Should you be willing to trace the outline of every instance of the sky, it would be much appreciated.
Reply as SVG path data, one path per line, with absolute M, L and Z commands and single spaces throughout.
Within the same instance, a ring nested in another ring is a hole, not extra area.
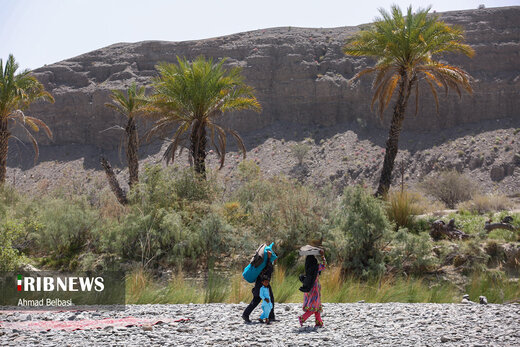
M 22 67 L 32 69 L 66 59 L 119 42 L 132 42 L 152 40 L 181 41 L 214 37 L 252 30 L 283 26 L 324 28 L 355 25 L 371 22 L 378 14 L 378 8 L 389 9 L 393 3 L 404 9 L 411 4 L 414 8 L 430 6 L 438 12 L 466 9 L 476 9 L 482 3 L 485 7 L 520 6 L 520 0 L 456 0 L 405 1 L 399 0 L 382 1 L 366 0 L 355 1 L 339 0 L 330 1 L 326 0 L 263 0 L 259 1 L 237 0 L 208 0 L 204 1 L 190 0 L 61 0 L 0 0 L 0 59 L 5 60 L 11 52 Z

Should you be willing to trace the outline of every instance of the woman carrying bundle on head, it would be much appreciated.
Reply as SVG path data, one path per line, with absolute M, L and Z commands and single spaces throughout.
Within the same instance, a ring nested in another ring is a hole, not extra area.
M 323 327 L 323 322 L 321 318 L 322 307 L 321 300 L 321 286 L 319 282 L 319 276 L 326 266 L 326 260 L 324 256 L 324 250 L 309 246 L 305 246 L 300 250 L 300 254 L 305 255 L 306 253 L 305 266 L 305 275 L 300 275 L 300 279 L 304 285 L 298 289 L 304 293 L 304 299 L 303 306 L 304 314 L 298 317 L 299 319 L 300 327 L 313 313 L 315 316 L 315 327 Z M 319 263 L 314 254 L 319 254 L 322 259 Z

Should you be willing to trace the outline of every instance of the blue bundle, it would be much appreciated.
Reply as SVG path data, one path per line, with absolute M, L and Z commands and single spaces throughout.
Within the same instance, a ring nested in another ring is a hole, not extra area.
M 267 263 L 268 255 L 267 257 L 267 252 L 271 250 L 271 263 L 274 263 L 275 259 L 277 259 L 277 256 L 272 249 L 273 245 L 274 247 L 274 242 L 268 246 L 264 247 L 263 262 L 257 267 L 256 267 L 251 264 L 245 267 L 245 268 L 242 275 L 245 280 L 250 283 L 254 283 L 262 270 L 264 269 Z

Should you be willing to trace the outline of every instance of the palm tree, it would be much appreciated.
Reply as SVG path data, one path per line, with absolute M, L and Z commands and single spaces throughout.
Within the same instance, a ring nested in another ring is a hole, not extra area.
M 42 128 L 49 138 L 52 138 L 52 133 L 47 125 L 41 120 L 37 118 L 25 115 L 24 111 L 32 102 L 42 99 L 54 102 L 53 96 L 45 90 L 43 86 L 34 76 L 30 75 L 30 71 L 26 70 L 16 73 L 19 66 L 11 53 L 8 58 L 4 67 L 2 59 L 0 59 L 0 185 L 5 184 L 9 138 L 14 137 L 10 132 L 11 126 L 18 125 L 24 132 L 32 143 L 35 151 L 35 161 L 37 160 L 39 152 L 37 141 L 28 128 L 36 132 Z
M 126 93 L 116 90 L 112 91 L 111 98 L 113 103 L 106 103 L 105 106 L 115 110 L 127 118 L 127 123 L 124 129 L 126 134 L 126 154 L 129 170 L 129 186 L 131 189 L 133 185 L 139 182 L 138 173 L 139 175 L 138 150 L 138 135 L 136 121 L 136 117 L 144 112 L 148 103 L 145 96 L 145 87 L 138 87 L 134 82 L 128 89 Z
M 189 135 L 190 151 L 196 172 L 205 177 L 205 160 L 207 152 L 208 139 L 215 149 L 220 159 L 220 169 L 224 164 L 226 149 L 226 133 L 230 133 L 236 140 L 243 153 L 244 159 L 246 153 L 244 144 L 237 132 L 231 129 L 225 129 L 217 123 L 222 114 L 226 112 L 248 109 L 260 111 L 261 107 L 253 93 L 254 89 L 244 83 L 241 73 L 241 69 L 237 67 L 227 70 L 223 68 L 224 58 L 220 62 L 214 63 L 212 59 L 206 60 L 203 56 L 199 56 L 192 62 L 177 57 L 178 64 L 161 63 L 157 66 L 160 76 L 154 82 L 155 91 L 152 98 L 156 111 L 161 115 L 149 132 L 148 136 L 167 131 L 173 125 L 178 126 L 164 155 L 167 162 L 174 161 L 176 151 L 182 141 Z
M 462 29 L 449 26 L 434 16 L 428 14 L 430 8 L 420 9 L 414 14 L 410 6 L 405 17 L 399 7 L 393 5 L 390 13 L 380 8 L 381 16 L 369 29 L 360 32 L 348 42 L 344 48 L 345 54 L 355 56 L 369 56 L 377 59 L 375 66 L 363 70 L 353 77 L 358 78 L 369 73 L 376 73 L 372 86 L 374 90 L 371 106 L 378 102 L 378 114 L 382 116 L 397 89 L 397 94 L 388 138 L 386 144 L 386 152 L 379 184 L 376 195 L 380 196 L 386 194 L 391 184 L 391 176 L 398 149 L 398 140 L 410 95 L 415 92 L 416 114 L 418 110 L 419 83 L 424 81 L 434 97 L 438 111 L 438 101 L 437 88 L 444 88 L 447 95 L 449 88 L 454 89 L 461 98 L 461 88 L 472 94 L 469 73 L 459 68 L 434 60 L 443 53 L 461 53 L 470 57 L 474 56 L 474 50 L 468 45 L 463 43 L 464 34 Z

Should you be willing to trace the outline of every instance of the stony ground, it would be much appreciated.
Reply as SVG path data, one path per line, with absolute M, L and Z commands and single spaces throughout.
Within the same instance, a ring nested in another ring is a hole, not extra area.
M 70 331 L 24 331 L 0 327 L 0 345 L 92 346 L 97 345 L 118 345 L 139 346 L 154 345 L 199 346 L 213 345 L 228 346 L 419 346 L 520 346 L 520 305 L 436 304 L 403 304 L 399 303 L 377 304 L 356 303 L 352 304 L 325 304 L 323 318 L 326 326 L 322 328 L 313 328 L 314 322 L 310 322 L 300 329 L 296 318 L 301 313 L 299 304 L 279 304 L 275 306 L 278 321 L 268 325 L 259 323 L 245 324 L 240 317 L 245 304 L 169 305 L 129 305 L 125 311 L 109 312 L 86 312 L 76 313 L 66 312 L 20 313 L 0 314 L 0 321 L 49 320 L 69 320 L 129 317 L 162 319 L 191 318 L 188 322 L 170 323 L 141 327 L 114 328 L 110 326 L 103 329 Z M 250 318 L 256 318 L 261 313 L 258 307 Z

